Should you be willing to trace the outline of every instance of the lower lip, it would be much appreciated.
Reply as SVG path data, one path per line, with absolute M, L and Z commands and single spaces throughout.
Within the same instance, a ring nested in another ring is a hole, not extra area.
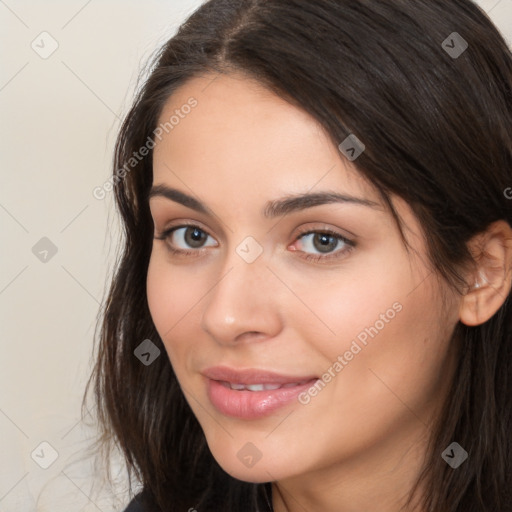
M 217 380 L 207 379 L 207 390 L 208 396 L 211 402 L 218 411 L 227 416 L 245 419 L 255 419 L 269 415 L 278 409 L 283 407 L 297 400 L 298 395 L 311 387 L 318 379 L 313 379 L 301 385 L 273 390 L 253 391 L 243 390 L 239 391 L 230 389 Z

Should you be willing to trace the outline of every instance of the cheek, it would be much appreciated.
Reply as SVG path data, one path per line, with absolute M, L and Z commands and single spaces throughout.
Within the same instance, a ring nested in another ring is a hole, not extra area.
M 409 288 L 404 288 L 373 302 L 367 309 L 358 309 L 364 305 L 355 300 L 344 312 L 338 325 L 341 332 L 343 327 L 341 321 L 345 319 L 346 335 L 341 335 L 337 350 L 331 352 L 331 360 L 335 362 L 338 355 L 343 355 L 343 368 L 335 380 L 329 394 L 329 402 L 339 404 L 340 415 L 346 417 L 349 412 L 352 425 L 362 425 L 360 435 L 372 436 L 378 431 L 384 431 L 397 422 L 420 417 L 426 422 L 432 411 L 430 407 L 440 398 L 449 376 L 448 360 L 449 330 L 439 304 L 425 284 L 409 295 Z M 399 308 L 386 309 L 394 302 Z M 357 310 L 365 312 L 357 314 Z
M 400 253 L 396 253 L 387 265 L 366 265 L 356 272 L 353 268 L 348 279 L 329 280 L 314 287 L 307 287 L 297 279 L 294 289 L 300 297 L 304 297 L 314 314 L 297 305 L 295 312 L 289 311 L 290 322 L 300 331 L 302 339 L 308 340 L 310 350 L 322 355 L 323 365 L 319 370 L 328 382 L 321 392 L 325 397 L 318 400 L 318 404 L 326 405 L 335 401 L 340 403 L 340 411 L 367 409 L 375 411 L 374 418 L 388 413 L 393 414 L 404 407 L 403 402 L 417 405 L 429 400 L 439 391 L 446 367 L 450 335 L 455 325 L 449 311 L 444 311 L 435 290 L 433 276 L 425 279 L 424 270 L 412 270 L 407 259 L 400 258 Z
M 157 253 L 151 257 L 148 269 L 147 280 L 147 296 L 150 313 L 156 328 L 165 345 L 168 353 L 176 347 L 168 341 L 174 339 L 174 335 L 192 322 L 196 322 L 195 316 L 198 312 L 201 299 L 209 291 L 204 279 L 199 279 L 197 274 L 190 272 L 183 272 L 169 264 L 162 255 Z
M 301 338 L 317 348 L 323 350 L 331 362 L 335 361 L 337 356 L 350 349 L 353 340 L 357 340 L 362 347 L 369 346 L 370 340 L 383 337 L 392 331 L 390 327 L 404 317 L 403 309 L 405 304 L 410 302 L 407 295 L 413 287 L 411 276 L 399 270 L 399 264 L 386 265 L 385 272 L 382 263 L 377 264 L 369 259 L 360 258 L 357 265 L 344 267 L 335 272 L 327 273 L 320 279 L 316 276 L 309 276 L 298 273 L 285 275 L 285 279 L 297 297 L 290 296 L 286 303 L 288 308 L 284 314 L 289 325 L 301 333 Z M 399 254 L 394 256 L 394 260 L 399 259 Z M 280 303 L 279 307 L 286 307 Z
M 177 290 L 173 282 L 168 274 L 168 269 L 162 264 L 152 255 L 148 268 L 147 281 L 147 296 L 149 309 L 156 328 L 160 336 L 172 327 L 173 323 L 174 312 L 180 307 L 176 300 Z
M 380 315 L 386 315 L 391 318 L 397 317 L 396 311 L 404 301 L 419 279 L 410 272 L 408 256 L 395 238 L 389 237 L 379 241 L 379 251 L 365 247 L 358 248 L 336 269 L 294 271 L 283 268 L 279 269 L 287 283 L 304 305 L 300 304 L 295 297 L 290 296 L 289 302 L 293 302 L 295 313 L 290 309 L 289 316 L 295 321 L 303 322 L 302 318 L 306 315 L 311 327 L 307 340 L 321 340 L 327 349 L 330 345 L 338 351 L 347 349 L 352 339 L 365 330 L 377 322 L 381 325 Z M 331 354 L 337 356 L 339 352 Z

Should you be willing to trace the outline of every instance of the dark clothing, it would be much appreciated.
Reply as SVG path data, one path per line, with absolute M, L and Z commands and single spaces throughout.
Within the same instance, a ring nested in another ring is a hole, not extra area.
M 125 512 L 150 512 L 145 508 L 144 507 L 142 501 L 142 493 L 140 493 L 135 496 L 128 506 L 124 511 Z

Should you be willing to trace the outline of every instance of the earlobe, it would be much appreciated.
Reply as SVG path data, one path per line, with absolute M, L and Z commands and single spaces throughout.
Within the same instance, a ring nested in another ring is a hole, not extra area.
M 512 278 L 512 229 L 506 221 L 500 220 L 491 224 L 485 232 L 478 235 L 470 241 L 469 248 L 474 257 L 476 265 L 476 270 L 469 279 L 470 287 L 466 294 L 462 297 L 459 312 L 460 321 L 469 326 L 476 326 L 486 322 L 499 310 L 511 292 Z

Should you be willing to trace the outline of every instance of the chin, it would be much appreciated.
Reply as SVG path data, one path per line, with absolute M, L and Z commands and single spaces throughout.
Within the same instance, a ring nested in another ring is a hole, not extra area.
M 227 473 L 231 476 L 236 479 L 244 482 L 258 484 L 273 481 L 278 479 L 273 476 L 273 473 L 264 471 L 252 472 L 256 470 L 252 470 L 240 471 L 239 467 L 238 469 L 230 468 L 234 471 L 228 471 L 229 468 L 225 468 L 222 466 L 224 470 Z
M 266 457 L 264 453 L 257 448 L 253 443 L 243 441 L 234 443 L 231 439 L 231 443 L 227 446 L 223 444 L 210 447 L 211 453 L 221 468 L 229 475 L 238 480 L 251 483 L 262 483 L 284 479 L 291 477 L 290 468 L 294 468 L 294 474 L 296 474 L 298 469 L 298 465 L 292 461 L 286 460 L 283 453 L 275 452 L 272 457 Z

